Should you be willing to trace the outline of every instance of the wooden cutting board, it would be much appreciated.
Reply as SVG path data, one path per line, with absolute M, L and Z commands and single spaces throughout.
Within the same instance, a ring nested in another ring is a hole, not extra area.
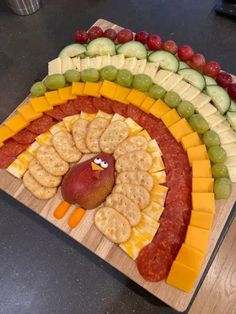
M 229 199 L 225 201 L 217 201 L 217 209 L 213 226 L 212 232 L 209 243 L 208 252 L 200 274 L 199 279 L 192 293 L 185 293 L 168 285 L 164 282 L 152 283 L 145 281 L 138 273 L 135 262 L 128 257 L 118 246 L 112 243 L 100 234 L 94 224 L 94 216 L 95 210 L 87 211 L 79 225 L 74 229 L 69 228 L 67 223 L 68 217 L 74 208 L 72 206 L 70 210 L 62 220 L 56 220 L 53 215 L 54 210 L 62 200 L 59 190 L 56 196 L 52 199 L 48 201 L 41 201 L 34 198 L 31 193 L 24 188 L 21 180 L 14 177 L 2 169 L 0 172 L 0 188 L 7 193 L 22 203 L 80 243 L 86 247 L 121 272 L 154 295 L 178 311 L 184 311 L 188 306 L 211 256 L 232 209 L 236 198 L 236 184 L 233 185 L 233 190 Z M 94 25 L 100 26 L 104 29 L 111 27 L 119 31 L 120 27 L 103 19 L 99 19 Z

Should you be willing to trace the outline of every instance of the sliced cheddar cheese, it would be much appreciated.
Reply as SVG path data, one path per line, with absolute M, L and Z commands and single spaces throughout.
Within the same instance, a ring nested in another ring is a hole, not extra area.
M 52 105 L 48 102 L 45 96 L 40 96 L 42 97 L 38 97 L 30 98 L 30 102 L 32 106 L 34 111 L 37 113 L 41 113 L 52 109 Z
M 86 95 L 96 97 L 97 97 L 97 98 L 101 96 L 100 93 L 100 91 L 102 84 L 101 82 L 97 83 L 93 82 L 86 82 L 84 88 L 83 92 L 85 96 Z
M 214 179 L 212 178 L 197 178 L 193 177 L 192 180 L 192 191 L 198 193 L 200 192 L 201 193 L 213 192 Z
M 154 173 L 165 169 L 165 167 L 162 159 L 159 155 L 158 153 L 154 152 L 155 153 L 151 153 L 153 158 L 153 162 L 152 166 L 149 170 L 150 173 Z
M 135 89 L 132 89 L 128 95 L 126 99 L 127 99 L 127 101 L 133 105 L 137 106 L 138 107 L 140 106 L 146 97 L 145 93 L 142 92 Z
M 20 131 L 26 127 L 26 126 L 30 123 L 22 117 L 19 113 L 17 113 L 5 121 L 4 120 L 4 125 L 8 128 L 14 133 L 16 133 Z
M 143 101 L 140 106 L 140 109 L 147 113 L 148 113 L 150 109 L 155 102 L 156 101 L 152 98 L 148 96 L 143 100 Z
M 190 165 L 192 165 L 192 162 L 196 160 L 204 160 L 208 159 L 208 155 L 207 150 L 205 145 L 203 144 L 204 145 L 200 145 L 188 148 L 187 151 L 187 153 Z
M 172 110 L 160 99 L 158 99 L 151 107 L 149 111 L 149 113 L 150 113 L 155 116 L 155 117 L 160 118 L 169 111 Z
M 175 109 L 173 109 L 169 111 L 163 115 L 162 115 L 161 119 L 166 126 L 168 127 L 174 124 L 180 120 L 181 119 L 179 115 Z
M 41 146 L 40 145 L 38 142 L 34 141 L 27 149 L 26 151 L 28 152 L 35 157 L 37 149 Z
M 193 226 L 188 226 L 188 227 L 185 240 L 185 244 L 186 244 L 204 253 L 206 252 L 207 248 L 210 231 L 208 230 Z
M 17 160 L 18 159 L 27 165 L 29 164 L 29 162 L 35 157 L 27 150 L 21 153 L 21 154 L 17 156 Z
M 165 201 L 168 189 L 166 186 L 160 185 L 156 184 L 150 193 L 152 201 L 156 202 L 162 206 L 164 206 Z
M 143 130 L 143 128 L 133 120 L 131 118 L 127 118 L 126 120 L 125 118 L 125 123 L 128 125 L 129 129 L 129 136 L 135 135 L 139 133 L 139 132 Z
M 181 143 L 184 149 L 186 150 L 191 147 L 197 146 L 202 144 L 201 140 L 197 132 L 192 132 L 194 133 L 191 133 L 182 137 L 181 139 Z
M 60 88 L 59 87 L 58 91 L 60 99 L 64 101 L 71 100 L 75 99 L 77 96 L 73 94 L 72 93 L 72 87 L 70 86 L 66 86 L 68 87 Z
M 155 172 L 151 174 L 155 184 L 162 184 L 166 182 L 166 173 L 163 169 L 162 171 Z
M 211 163 L 209 159 L 202 160 L 193 160 L 192 163 L 192 176 L 196 178 L 212 178 Z
M 16 133 L 14 132 L 6 126 L 4 125 L 3 124 L 0 128 L 0 142 L 2 143 L 6 140 L 13 136 Z
M 52 106 L 53 106 L 65 103 L 65 100 L 62 100 L 59 95 L 59 93 L 56 89 L 55 91 L 50 91 L 45 93 L 45 97 L 48 103 Z
M 18 159 L 15 159 L 6 169 L 7 173 L 8 172 L 17 178 L 21 178 L 24 174 L 26 171 L 28 167 L 25 163 Z
M 96 116 L 96 114 L 87 113 L 85 112 L 81 112 L 80 114 L 80 118 L 90 121 L 92 121 Z
M 114 99 L 115 92 L 117 87 L 117 84 L 116 83 L 105 80 L 104 80 L 101 87 L 100 92 L 101 95 L 105 97 L 110 99 Z
M 52 142 L 52 134 L 48 131 L 45 132 L 37 136 L 35 139 L 40 145 L 50 145 Z
M 63 122 L 66 128 L 70 133 L 72 129 L 72 127 L 74 123 L 80 116 L 81 115 L 78 114 L 74 115 L 63 118 Z
M 139 132 L 138 135 L 144 136 L 147 140 L 147 141 L 151 141 L 151 138 L 149 134 L 146 130 L 143 130 Z
M 85 83 L 81 82 L 73 82 L 72 85 L 72 94 L 79 96 L 79 95 L 83 95 L 83 91 L 85 86 Z
M 139 223 L 135 228 L 138 231 L 149 241 L 151 242 L 158 229 L 160 224 L 155 220 L 150 217 L 144 213 L 142 211 L 141 215 L 141 219 Z
M 153 201 L 152 201 L 149 206 L 142 210 L 142 214 L 143 213 L 152 218 L 156 221 L 158 221 L 162 214 L 164 210 L 164 207 L 158 203 Z
M 109 114 L 105 112 L 99 110 L 96 115 L 96 119 L 98 117 L 104 118 L 108 120 L 112 120 L 113 116 L 112 114 Z
M 127 99 L 128 94 L 130 93 L 131 89 L 118 85 L 117 86 L 117 87 L 114 94 L 113 99 L 120 102 L 124 104 L 128 104 L 130 102 Z
M 192 209 L 194 210 L 207 212 L 211 213 L 215 213 L 215 200 L 214 193 L 192 193 Z
M 193 269 L 197 271 L 201 270 L 200 269 L 204 258 L 204 254 L 203 253 L 184 243 L 183 243 L 181 247 L 175 260 L 175 261 Z
M 36 113 L 33 108 L 31 104 L 30 103 L 21 106 L 17 108 L 17 110 L 22 117 L 27 121 L 30 122 L 41 117 L 44 114 L 41 112 Z
M 191 213 L 190 224 L 192 226 L 198 227 L 204 229 L 211 230 L 214 218 L 214 214 L 212 213 L 208 213 L 206 212 L 193 210 Z
M 189 124 L 185 119 L 182 119 L 177 122 L 169 127 L 169 130 L 170 132 L 176 140 L 176 141 L 180 142 L 183 137 L 192 133 L 193 133 L 193 131 Z
M 151 140 L 149 140 L 148 143 L 147 151 L 150 153 L 156 152 L 156 155 L 161 156 L 162 156 L 162 152 L 161 152 L 160 148 L 155 139 Z M 142 132 L 138 133 L 141 134 L 141 133 Z

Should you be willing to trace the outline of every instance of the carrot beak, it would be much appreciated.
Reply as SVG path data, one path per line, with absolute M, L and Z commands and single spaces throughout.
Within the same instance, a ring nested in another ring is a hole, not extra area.
M 91 167 L 93 171 L 102 171 L 105 169 L 101 167 L 93 162 L 91 162 Z

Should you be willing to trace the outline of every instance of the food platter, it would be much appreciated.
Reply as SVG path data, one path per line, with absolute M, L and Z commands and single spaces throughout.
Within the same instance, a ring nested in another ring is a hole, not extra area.
M 138 272 L 135 262 L 129 257 L 116 245 L 103 236 L 96 227 L 94 223 L 95 210 L 87 211 L 77 228 L 71 228 L 67 223 L 70 213 L 76 206 L 72 205 L 69 212 L 67 212 L 63 218 L 59 220 L 54 217 L 54 209 L 61 203 L 62 199 L 60 191 L 49 201 L 37 200 L 32 195 L 24 186 L 21 180 L 15 178 L 10 174 L 4 170 L 1 172 L 0 183 L 1 189 L 8 193 L 40 215 L 89 249 L 103 259 L 157 297 L 176 309 L 180 311 L 185 310 L 188 305 L 197 286 L 197 281 L 195 287 L 191 293 L 186 293 L 175 288 L 167 284 L 163 281 L 156 283 L 146 281 Z M 210 257 L 219 239 L 221 233 L 229 216 L 234 203 L 236 187 L 234 183 L 232 192 L 230 196 L 227 200 L 217 201 L 216 206 L 216 211 L 207 251 L 207 254 L 202 267 L 198 280 L 199 281 L 206 267 Z M 99 20 L 94 24 L 105 29 L 109 28 L 118 29 L 120 28 L 112 23 L 103 20 Z M 28 101 L 26 99 L 24 103 Z

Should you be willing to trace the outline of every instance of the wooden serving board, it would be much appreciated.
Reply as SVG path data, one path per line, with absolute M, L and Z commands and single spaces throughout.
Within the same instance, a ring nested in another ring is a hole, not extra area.
M 48 201 L 41 201 L 36 199 L 23 187 L 22 180 L 17 179 L 4 170 L 0 171 L 0 188 L 20 202 L 25 205 L 51 223 L 96 254 L 115 268 L 157 297 L 178 311 L 183 311 L 188 307 L 196 288 L 207 265 L 209 260 L 232 209 L 236 198 L 236 184 L 233 185 L 233 189 L 230 198 L 225 201 L 217 201 L 217 209 L 214 221 L 212 232 L 209 243 L 208 252 L 200 274 L 194 290 L 190 293 L 185 293 L 171 286 L 167 285 L 164 281 L 157 283 L 151 283 L 144 280 L 138 272 L 135 262 L 131 259 L 118 247 L 105 238 L 97 229 L 94 224 L 94 218 L 95 210 L 87 211 L 81 222 L 75 229 L 71 229 L 67 223 L 68 217 L 73 210 L 72 206 L 64 218 L 60 220 L 55 219 L 53 215 L 54 210 L 62 200 L 59 190 L 56 196 L 52 199 Z M 103 19 L 99 19 L 94 25 L 100 26 L 104 29 L 111 27 L 119 31 L 120 27 Z

